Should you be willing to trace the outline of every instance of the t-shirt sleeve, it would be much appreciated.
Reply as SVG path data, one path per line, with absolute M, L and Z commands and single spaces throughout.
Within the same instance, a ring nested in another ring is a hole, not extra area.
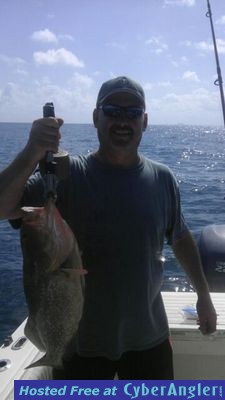
M 45 190 L 43 179 L 41 177 L 40 173 L 37 171 L 29 178 L 25 186 L 24 192 L 20 202 L 21 206 L 21 207 L 26 206 L 40 207 L 43 206 L 44 202 L 44 198 Z M 14 229 L 19 229 L 21 226 L 21 219 L 15 219 L 13 220 L 9 220 L 9 222 Z
M 167 242 L 170 246 L 171 245 L 176 241 L 183 236 L 183 235 L 188 229 L 181 207 L 180 192 L 177 180 L 175 178 L 171 172 L 170 190 L 170 194 L 169 207 L 170 208 L 168 225 L 166 233 Z

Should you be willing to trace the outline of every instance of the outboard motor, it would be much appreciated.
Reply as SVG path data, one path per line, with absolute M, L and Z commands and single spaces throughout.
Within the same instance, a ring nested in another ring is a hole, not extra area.
M 210 292 L 225 292 L 225 225 L 209 225 L 204 228 L 201 233 L 198 242 L 199 249 L 201 257 L 203 267 L 209 286 Z

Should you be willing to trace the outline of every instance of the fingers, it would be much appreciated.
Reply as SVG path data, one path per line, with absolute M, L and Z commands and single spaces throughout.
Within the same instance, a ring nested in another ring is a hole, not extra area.
M 45 118 L 41 118 L 34 121 L 35 124 L 39 124 L 45 126 L 51 127 L 57 129 L 58 129 L 62 126 L 64 122 L 62 118 L 48 117 L 43 117 Z
M 60 118 L 47 117 L 49 118 L 43 118 L 36 120 L 33 122 L 27 146 L 30 152 L 32 152 L 33 157 L 38 160 L 38 161 L 44 157 L 47 151 L 55 153 L 58 151 L 59 142 L 61 135 L 59 130 L 63 123 L 63 120 Z
M 47 128 L 47 127 L 52 128 L 57 130 L 62 126 L 64 122 L 63 119 L 59 118 L 51 117 L 44 117 L 46 118 L 41 118 L 34 121 L 33 124 L 33 125 L 38 126 L 43 126 Z
M 207 317 L 205 316 L 199 316 L 198 324 L 200 325 L 199 328 L 199 329 L 203 335 L 208 335 L 214 333 L 216 330 L 217 317 L 216 313 L 210 313 Z
M 199 329 L 203 335 L 209 335 L 215 332 L 216 331 L 216 327 L 215 329 L 214 324 L 212 324 L 208 321 L 204 321 L 203 323 L 200 323 L 200 325 Z
M 198 323 L 200 326 L 199 328 L 203 335 L 211 334 L 216 331 L 217 317 L 216 311 L 211 300 L 209 293 L 207 293 L 204 295 L 198 296 L 197 304 L 196 305 L 198 316 Z
M 56 118 L 58 122 L 59 128 L 63 125 L 64 121 L 64 120 L 60 118 Z

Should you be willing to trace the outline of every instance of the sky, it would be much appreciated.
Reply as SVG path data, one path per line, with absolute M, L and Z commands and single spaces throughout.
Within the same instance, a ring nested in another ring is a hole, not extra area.
M 98 90 L 104 81 L 120 75 L 126 75 L 140 82 L 145 91 L 150 124 L 223 125 L 219 88 L 213 84 L 217 77 L 215 59 L 209 18 L 205 15 L 207 11 L 207 0 L 6 0 L 0 0 L 0 122 L 29 122 L 42 116 L 42 106 L 49 101 L 54 103 L 57 116 L 62 117 L 66 123 L 91 123 Z M 221 68 L 225 80 L 225 0 L 210 0 Z

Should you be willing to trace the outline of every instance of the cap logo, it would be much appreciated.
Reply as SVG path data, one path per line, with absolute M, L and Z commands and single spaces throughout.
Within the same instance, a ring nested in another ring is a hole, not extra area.
M 127 79 L 126 78 L 122 78 L 122 84 L 123 86 L 127 86 Z

